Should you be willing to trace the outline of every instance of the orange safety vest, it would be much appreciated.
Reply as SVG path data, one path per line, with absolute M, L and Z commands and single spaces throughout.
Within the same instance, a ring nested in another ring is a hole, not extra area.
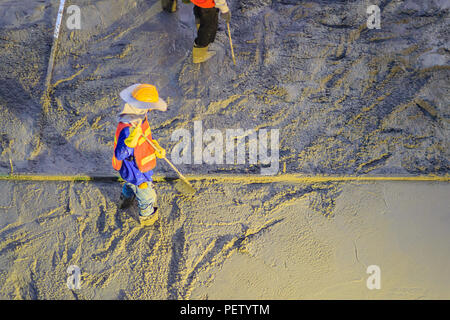
M 192 3 L 199 7 L 204 8 L 211 8 L 215 7 L 215 3 L 214 0 L 191 0 Z
M 151 170 L 156 167 L 156 158 L 155 149 L 148 143 L 144 137 L 141 137 L 138 141 L 137 145 L 134 149 L 134 156 L 136 163 L 138 167 L 141 172 L 146 172 Z M 112 159 L 112 165 L 115 170 L 119 171 L 122 166 L 122 160 L 118 160 L 115 156 L 115 151 L 120 134 L 123 129 L 131 126 L 131 124 L 119 122 L 116 132 L 115 136 L 114 145 L 114 153 Z M 152 140 L 151 131 L 147 118 L 145 118 L 145 121 L 141 124 L 143 135 L 151 141 Z

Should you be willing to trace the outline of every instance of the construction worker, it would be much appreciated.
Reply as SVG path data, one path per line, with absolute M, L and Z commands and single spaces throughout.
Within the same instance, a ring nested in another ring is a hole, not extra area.
M 215 55 L 215 52 L 208 50 L 210 44 L 214 42 L 218 27 L 219 10 L 226 23 L 229 23 L 231 19 L 231 13 L 226 0 L 182 0 L 184 4 L 192 2 L 194 5 L 194 13 L 197 30 L 197 37 L 194 42 L 193 51 L 193 63 L 201 63 L 206 61 Z M 161 0 L 163 9 L 169 12 L 176 12 L 177 0 Z
M 150 110 L 167 111 L 167 105 L 165 101 L 159 97 L 157 90 L 153 85 L 145 84 L 135 84 L 122 91 L 120 95 L 124 102 L 123 108 L 119 115 L 118 119 L 119 123 L 116 131 L 114 143 L 114 152 L 112 160 L 113 168 L 119 172 L 125 183 L 122 190 L 119 207 L 125 209 L 130 206 L 136 197 L 139 209 L 139 218 L 141 226 L 148 226 L 153 224 L 158 218 L 158 212 L 155 206 L 156 200 L 156 193 L 153 188 L 152 181 L 153 170 L 156 165 L 156 158 L 165 158 L 167 152 L 160 147 L 158 142 L 152 139 L 152 135 L 148 121 L 147 114 Z M 153 147 L 144 137 L 150 140 L 156 148 Z

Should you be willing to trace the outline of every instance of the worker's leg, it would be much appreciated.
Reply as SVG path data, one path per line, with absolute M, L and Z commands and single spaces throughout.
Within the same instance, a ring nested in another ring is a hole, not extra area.
M 210 43 L 214 42 L 216 36 L 218 25 L 219 10 L 215 8 L 201 8 L 197 6 L 194 6 L 194 12 L 196 23 L 199 24 L 197 37 L 195 40 L 195 46 L 201 48 L 207 47 Z
M 154 211 L 154 205 L 156 201 L 156 194 L 151 183 L 147 183 L 147 189 L 140 188 L 133 184 L 126 182 L 123 187 L 122 192 L 120 199 L 121 201 L 120 208 L 125 209 L 131 205 L 132 201 L 136 198 L 140 212 L 140 216 L 146 216 L 151 215 Z
M 209 44 L 213 42 L 216 36 L 218 24 L 218 10 L 215 8 L 209 8 L 207 9 L 194 6 L 194 13 L 198 32 L 197 37 L 194 42 L 193 51 L 193 63 L 200 63 L 204 62 L 208 60 L 215 55 L 214 51 L 208 51 Z
M 135 197 L 135 193 L 133 187 L 133 185 L 129 183 L 125 183 L 122 189 L 122 192 L 120 196 L 120 203 L 119 205 L 120 209 L 125 209 L 129 207 L 132 203 Z
M 153 188 L 152 183 L 148 183 L 148 186 L 145 188 L 141 188 L 134 186 L 135 188 L 135 192 L 137 201 L 141 216 L 149 216 L 154 213 L 154 205 L 156 201 L 156 193 L 154 189 Z

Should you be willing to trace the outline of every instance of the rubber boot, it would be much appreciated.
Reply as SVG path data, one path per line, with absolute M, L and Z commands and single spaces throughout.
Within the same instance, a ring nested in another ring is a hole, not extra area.
M 139 218 L 140 224 L 142 227 L 149 226 L 153 225 L 157 220 L 159 216 L 158 209 L 156 206 L 154 209 L 154 213 L 153 213 L 149 216 L 143 216 L 139 215 Z
M 193 63 L 195 64 L 202 63 L 208 60 L 213 57 L 216 53 L 215 51 L 208 51 L 208 46 L 206 47 L 198 47 L 194 46 L 193 49 Z
M 171 13 L 172 13 L 176 12 L 177 8 L 177 0 L 161 0 L 162 7 L 164 11 Z
M 173 12 L 171 13 L 176 12 L 177 8 L 177 0 L 175 0 L 173 3 L 171 10 Z

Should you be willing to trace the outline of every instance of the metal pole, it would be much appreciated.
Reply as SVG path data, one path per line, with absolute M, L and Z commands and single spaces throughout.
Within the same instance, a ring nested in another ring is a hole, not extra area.
M 231 49 L 232 57 L 234 65 L 236 65 L 236 61 L 234 51 L 232 40 L 231 36 L 230 25 L 231 24 L 227 23 L 227 27 L 229 39 Z
M 45 87 L 47 92 L 49 91 L 52 75 L 55 58 L 56 53 L 57 49 L 62 20 L 64 12 L 65 2 L 67 0 L 60 0 L 60 4 L 59 8 L 58 13 L 56 24 L 54 31 L 53 38 L 53 42 L 47 70 L 46 78 L 45 83 Z

